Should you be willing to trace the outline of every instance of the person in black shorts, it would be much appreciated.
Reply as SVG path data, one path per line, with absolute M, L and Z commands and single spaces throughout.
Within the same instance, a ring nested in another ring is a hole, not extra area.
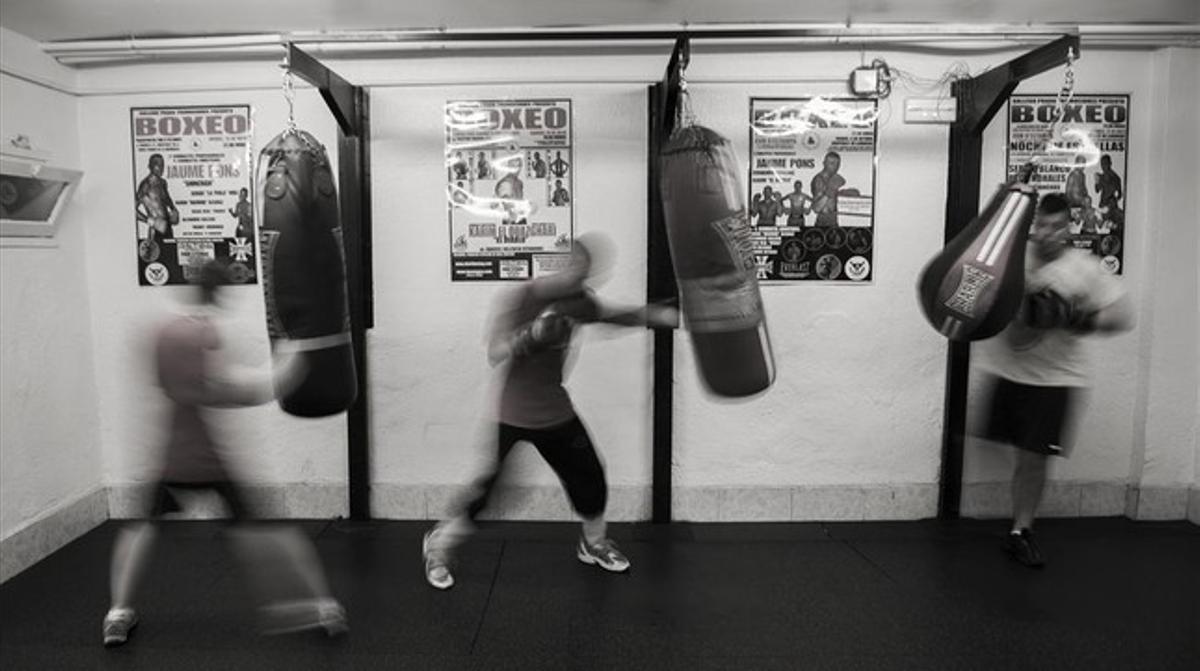
M 1062 194 L 1046 194 L 1039 203 L 1030 235 L 1026 259 L 1025 296 L 1016 318 L 998 337 L 982 342 L 982 366 L 996 377 L 991 386 L 990 412 L 984 430 L 984 437 L 1016 446 L 1016 464 L 1012 483 L 1013 523 L 1005 547 L 1013 559 L 1033 568 L 1045 565 L 1045 559 L 1031 532 L 1047 481 L 1049 456 L 1065 457 L 1069 453 L 1071 426 L 1081 391 L 1088 385 L 1090 366 L 1084 341 L 1087 335 L 1128 330 L 1133 327 L 1133 313 L 1129 297 L 1116 277 L 1104 271 L 1092 254 L 1067 245 L 1071 218 L 1070 203 Z
M 487 352 L 489 363 L 501 367 L 502 383 L 496 427 L 496 456 L 456 515 L 435 525 L 424 537 L 423 548 L 426 580 L 435 588 L 448 589 L 455 583 L 451 568 L 454 550 L 474 531 L 474 521 L 485 508 L 501 477 L 505 460 L 518 441 L 530 442 L 561 479 L 571 504 L 582 519 L 582 530 L 575 549 L 578 560 L 614 572 L 625 572 L 631 563 L 607 536 L 604 515 L 608 493 L 604 470 L 587 428 L 578 415 L 562 381 L 575 327 L 592 323 L 674 329 L 679 321 L 678 311 L 672 307 L 654 305 L 628 310 L 615 309 L 598 302 L 588 285 L 605 260 L 608 243 L 593 234 L 575 239 L 567 268 L 553 275 L 531 280 L 505 298 L 492 322 Z

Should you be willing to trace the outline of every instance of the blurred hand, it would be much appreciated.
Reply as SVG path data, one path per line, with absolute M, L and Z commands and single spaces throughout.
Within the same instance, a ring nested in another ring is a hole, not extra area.
M 678 328 L 680 323 L 680 313 L 678 309 L 673 306 L 667 305 L 648 305 L 646 308 L 646 318 L 647 326 L 651 328 L 672 329 Z
M 286 395 L 297 388 L 305 381 L 310 368 L 304 355 L 298 352 L 275 352 L 273 356 L 273 380 L 276 397 Z

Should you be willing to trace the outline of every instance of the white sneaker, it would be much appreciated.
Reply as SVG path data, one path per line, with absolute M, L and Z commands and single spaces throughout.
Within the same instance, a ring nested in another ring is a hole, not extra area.
M 581 536 L 577 545 L 577 558 L 585 564 L 596 565 L 608 571 L 618 573 L 628 571 L 630 563 L 627 557 L 617 549 L 616 545 L 611 539 L 605 538 L 596 544 L 590 544 Z
M 103 624 L 103 642 L 106 647 L 120 646 L 126 642 L 132 630 L 136 627 L 138 620 L 136 612 L 130 608 L 113 608 L 106 614 Z
M 438 526 L 424 534 L 422 546 L 425 576 L 428 583 L 436 589 L 443 590 L 451 588 L 455 581 L 449 567 L 449 560 L 447 551 L 435 548 L 431 542 L 438 531 Z
M 262 618 L 264 635 L 277 635 L 293 633 L 316 629 L 321 629 L 330 637 L 340 636 L 348 632 L 348 623 L 345 610 L 335 599 L 299 599 L 299 600 L 275 602 L 260 608 Z

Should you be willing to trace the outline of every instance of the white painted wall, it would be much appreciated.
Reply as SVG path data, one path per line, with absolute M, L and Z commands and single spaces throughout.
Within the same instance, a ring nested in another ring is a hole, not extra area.
M 1197 305 L 1200 282 L 1194 250 L 1200 234 L 1200 190 L 1196 189 L 1200 165 L 1200 124 L 1196 123 L 1200 100 L 1200 55 L 1194 50 L 1172 49 L 1159 52 L 1154 57 L 1154 80 L 1164 93 L 1151 113 L 1156 161 L 1153 179 L 1160 185 L 1161 195 L 1154 203 L 1150 221 L 1157 223 L 1153 237 L 1153 283 L 1145 297 L 1147 313 L 1143 321 L 1152 334 L 1152 341 L 1142 352 L 1142 372 L 1147 378 L 1145 453 L 1141 476 L 1142 488 L 1167 488 L 1174 490 L 1189 485 L 1188 472 L 1195 473 L 1195 442 L 1199 417 L 1192 411 L 1200 391 L 1197 378 L 1175 372 L 1200 370 L 1200 313 L 1192 309 Z M 1175 494 L 1168 510 L 1146 512 L 1151 515 L 1176 517 L 1187 502 Z
M 133 485 L 151 480 L 156 474 L 163 402 L 152 376 L 149 329 L 189 295 L 188 287 L 143 287 L 138 285 L 132 198 L 132 153 L 129 132 L 130 107 L 229 104 L 250 103 L 254 109 L 254 152 L 285 127 L 286 104 L 277 90 L 244 88 L 182 94 L 142 93 L 84 96 L 79 105 L 83 131 L 80 138 L 84 167 L 93 177 L 83 195 L 90 217 L 87 244 L 90 258 L 88 285 L 95 303 L 104 307 L 92 315 L 99 392 L 100 442 L 114 516 L 126 516 L 137 511 Z M 273 404 L 256 408 L 216 411 L 216 424 L 234 462 L 250 480 L 275 491 L 274 510 L 296 515 L 329 516 L 345 513 L 346 446 L 345 415 L 315 420 L 290 417 Z M 260 285 L 231 287 L 221 332 L 230 357 L 239 366 L 264 367 L 270 364 Z M 336 127 L 315 90 L 297 90 L 296 115 L 298 124 L 324 139 L 336 164 Z M 184 69 L 161 75 L 152 68 L 132 85 L 150 91 L 158 85 L 193 81 Z M 304 499 L 283 494 L 285 486 L 306 494 Z M 258 65 L 268 75 L 278 72 L 272 63 Z M 210 65 L 203 70 L 210 76 L 221 74 Z
M 0 239 L 0 489 L 0 539 L 7 539 L 32 522 L 74 502 L 102 485 L 101 459 L 96 438 L 98 421 L 87 274 L 90 259 L 85 252 L 86 227 L 90 225 L 85 199 L 78 191 L 63 212 L 57 237 L 42 246 Z M 0 137 L 6 144 L 11 135 L 27 134 L 36 148 L 49 152 L 52 165 L 75 169 L 82 168 L 76 98 L 14 76 L 10 72 L 30 73 L 32 77 L 69 84 L 72 75 L 36 50 L 31 41 L 0 28 L 4 74 L 0 74 Z M 84 175 L 83 189 L 92 185 L 92 175 Z
M 603 231 L 618 246 L 618 264 L 611 281 L 600 289 L 601 298 L 629 305 L 645 302 L 645 249 L 645 94 L 643 86 L 613 84 L 588 86 L 377 88 L 372 91 L 376 310 L 376 327 L 371 336 L 371 383 L 374 396 L 372 433 L 377 503 L 397 514 L 424 516 L 420 503 L 396 487 L 432 486 L 435 515 L 451 491 L 436 488 L 467 483 L 493 454 L 494 389 L 483 346 L 488 317 L 499 294 L 512 287 L 499 283 L 450 283 L 448 222 L 444 194 L 444 106 L 447 100 L 523 97 L 567 97 L 573 104 L 576 233 Z M 616 487 L 648 484 L 649 333 L 644 329 L 615 330 L 592 326 L 581 333 L 584 344 L 567 383 L 607 462 L 610 482 Z M 549 468 L 529 449 L 514 454 L 513 475 L 516 483 L 552 486 L 557 481 Z
M 576 104 L 577 231 L 605 230 L 619 243 L 622 265 L 601 296 L 634 303 L 644 296 L 645 228 L 645 85 L 662 74 L 667 50 L 631 49 L 595 53 L 420 55 L 407 60 L 330 60 L 329 66 L 372 89 L 376 328 L 369 334 L 375 505 L 382 514 L 399 517 L 434 517 L 479 468 L 489 437 L 485 432 L 490 376 L 482 351 L 484 320 L 500 285 L 449 283 L 447 222 L 443 199 L 441 105 L 450 97 L 570 96 Z M 774 286 L 763 288 L 780 374 L 776 387 L 753 401 L 718 403 L 701 391 L 684 333 L 677 336 L 675 477 L 679 518 L 706 519 L 920 516 L 933 514 L 940 444 L 944 344 L 916 310 L 915 281 L 921 267 L 941 246 L 946 176 L 946 127 L 902 124 L 903 98 L 937 93 L 896 88 L 880 128 L 874 284 L 863 286 Z M 156 394 L 148 387 L 139 333 L 171 303 L 172 290 L 140 288 L 134 276 L 128 110 L 133 106 L 248 102 L 256 107 L 259 145 L 281 127 L 284 111 L 274 62 L 141 65 L 78 71 L 81 164 L 90 177 L 79 198 L 89 216 L 87 287 L 96 309 L 91 317 L 105 481 L 118 489 L 149 476 Z M 1171 262 L 1147 235 L 1149 220 L 1182 226 L 1188 212 L 1152 217 L 1165 187 L 1154 175 L 1155 147 L 1151 112 L 1163 94 L 1156 57 L 1147 52 L 1096 50 L 1078 64 L 1078 91 L 1133 93 L 1126 283 L 1144 311 L 1137 333 L 1098 342 L 1098 381 L 1075 457 L 1058 466 L 1056 480 L 1127 483 L 1136 446 L 1170 420 L 1147 407 L 1150 396 L 1195 381 L 1194 368 L 1162 365 L 1138 372 L 1161 333 L 1147 324 L 1148 267 Z M 608 463 L 617 519 L 646 517 L 650 474 L 650 335 L 634 331 L 616 335 L 587 334 L 569 383 Z M 696 45 L 689 74 L 699 117 L 734 140 L 742 161 L 747 160 L 747 106 L 750 95 L 798 95 L 841 92 L 843 79 L 862 57 L 857 50 L 791 51 L 714 49 Z M 324 515 L 344 512 L 345 419 L 297 420 L 269 407 L 226 413 L 228 430 L 253 473 L 280 491 L 299 491 L 298 483 L 318 483 L 322 496 L 293 498 L 290 510 Z M 959 59 L 975 74 L 1020 54 L 1016 50 L 979 55 L 867 52 L 915 75 L 934 79 Z M 244 363 L 266 362 L 259 287 L 237 289 L 232 347 Z M 1008 453 L 972 444 L 966 476 L 970 483 L 1008 479 Z M 300 91 L 297 118 L 329 144 L 334 143 L 334 126 L 315 92 Z M 527 453 L 518 459 L 514 482 L 544 492 L 558 487 L 549 469 Z M 984 198 L 1003 174 L 1002 118 L 989 131 L 984 164 Z M 1022 86 L 1021 91 L 1054 91 L 1061 76 L 1055 71 Z M 566 515 L 565 506 L 535 498 L 536 515 Z M 1194 111 L 1162 122 L 1174 126 L 1196 120 Z M 116 495 L 114 512 L 128 511 L 128 499 Z M 874 490 L 887 495 L 862 502 Z

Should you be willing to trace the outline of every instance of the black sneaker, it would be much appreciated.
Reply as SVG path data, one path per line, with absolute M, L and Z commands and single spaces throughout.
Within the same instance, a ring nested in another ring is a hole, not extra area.
M 1026 566 L 1034 568 L 1042 568 L 1046 562 L 1029 529 L 1022 529 L 1018 532 L 1009 533 L 1005 548 L 1012 559 Z

